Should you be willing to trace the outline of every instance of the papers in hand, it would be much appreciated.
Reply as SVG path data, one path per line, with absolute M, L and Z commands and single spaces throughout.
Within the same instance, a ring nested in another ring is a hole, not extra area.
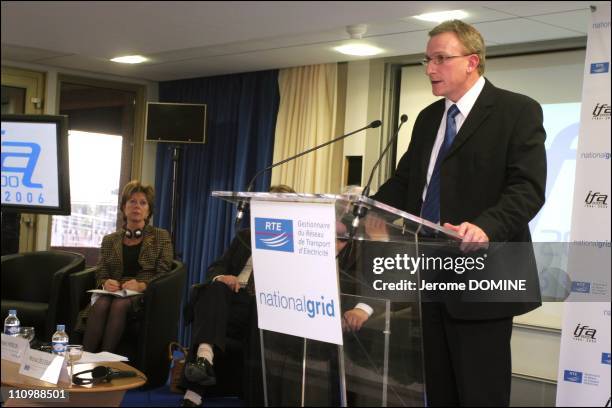
M 127 289 L 123 289 L 113 292 L 102 289 L 91 289 L 93 290 L 88 290 L 87 292 L 96 294 L 101 295 L 109 295 L 117 297 L 127 297 L 139 295 L 142 295 L 143 293 Z

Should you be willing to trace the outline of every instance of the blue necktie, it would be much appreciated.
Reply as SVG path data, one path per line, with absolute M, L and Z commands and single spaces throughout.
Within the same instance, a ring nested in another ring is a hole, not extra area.
M 440 173 L 441 165 L 452 144 L 457 132 L 456 130 L 455 117 L 460 111 L 454 103 L 447 111 L 447 115 L 446 126 L 443 144 L 440 148 L 434 167 L 427 190 L 425 200 L 423 204 L 421 213 L 423 218 L 435 223 L 440 222 Z

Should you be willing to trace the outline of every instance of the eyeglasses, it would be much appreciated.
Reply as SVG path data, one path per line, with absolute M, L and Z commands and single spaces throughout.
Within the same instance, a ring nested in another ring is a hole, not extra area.
M 425 57 L 422 61 L 421 59 L 421 64 L 426 67 L 427 67 L 430 62 L 432 62 L 436 65 L 440 65 L 442 64 L 447 60 L 454 58 L 463 57 L 472 55 L 474 54 L 466 54 L 464 55 L 447 56 L 443 55 L 436 55 L 432 57 Z

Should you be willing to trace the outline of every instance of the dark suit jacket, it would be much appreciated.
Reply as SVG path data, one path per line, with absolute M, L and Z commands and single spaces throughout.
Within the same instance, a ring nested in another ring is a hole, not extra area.
M 250 229 L 245 229 L 238 232 L 236 236 L 232 241 L 227 251 L 207 269 L 206 282 L 211 282 L 216 276 L 223 275 L 229 275 L 238 276 L 244 267 L 248 259 L 251 255 L 251 244 Z
M 486 79 L 485 86 L 457 135 L 441 166 L 440 213 L 441 224 L 448 222 L 456 225 L 466 221 L 481 227 L 492 242 L 531 242 L 528 224 L 544 204 L 546 175 L 545 131 L 543 127 L 543 116 L 540 104 L 528 97 L 497 88 Z M 379 190 L 373 198 L 418 216 L 421 212 L 422 200 L 432 148 L 445 110 L 445 101 L 441 99 L 422 110 L 415 123 L 409 148 L 402 158 L 395 173 Z M 524 313 L 539 306 L 539 302 L 525 303 L 500 303 L 484 305 L 462 303 L 447 308 L 452 317 L 481 319 L 512 316 Z M 520 266 L 516 268 L 516 279 L 527 279 L 530 285 L 538 285 L 537 271 L 532 249 Z
M 148 284 L 151 280 L 163 274 L 167 273 L 171 270 L 173 258 L 173 252 L 172 243 L 168 231 L 148 225 L 143 229 L 143 238 L 138 261 L 140 270 L 134 279 Z M 124 231 L 122 230 L 104 236 L 101 247 L 101 255 L 100 260 L 97 266 L 96 275 L 97 285 L 100 286 L 107 279 L 113 279 L 122 282 L 133 278 L 123 278 L 124 267 L 123 262 L 123 243 Z
M 173 250 L 170 234 L 166 230 L 148 225 L 143 229 L 143 238 L 138 261 L 141 269 L 135 277 L 123 278 L 123 244 L 124 230 L 120 230 L 103 237 L 100 258 L 95 273 L 98 289 L 106 279 L 113 279 L 122 283 L 132 278 L 148 284 L 151 280 L 169 272 L 172 268 Z M 86 327 L 86 320 L 92 305 L 88 304 L 79 314 L 75 331 L 84 332 Z

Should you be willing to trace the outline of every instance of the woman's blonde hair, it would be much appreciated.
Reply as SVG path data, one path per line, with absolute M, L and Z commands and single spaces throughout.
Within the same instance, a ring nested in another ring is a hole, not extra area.
M 149 185 L 144 185 L 138 180 L 132 180 L 123 187 L 121 198 L 121 203 L 120 208 L 123 215 L 123 219 L 125 223 L 128 220 L 124 213 L 125 206 L 127 202 L 133 194 L 138 193 L 142 193 L 145 195 L 149 208 L 149 212 L 148 217 L 144 220 L 147 225 L 154 212 L 154 205 L 155 195 L 153 187 Z

